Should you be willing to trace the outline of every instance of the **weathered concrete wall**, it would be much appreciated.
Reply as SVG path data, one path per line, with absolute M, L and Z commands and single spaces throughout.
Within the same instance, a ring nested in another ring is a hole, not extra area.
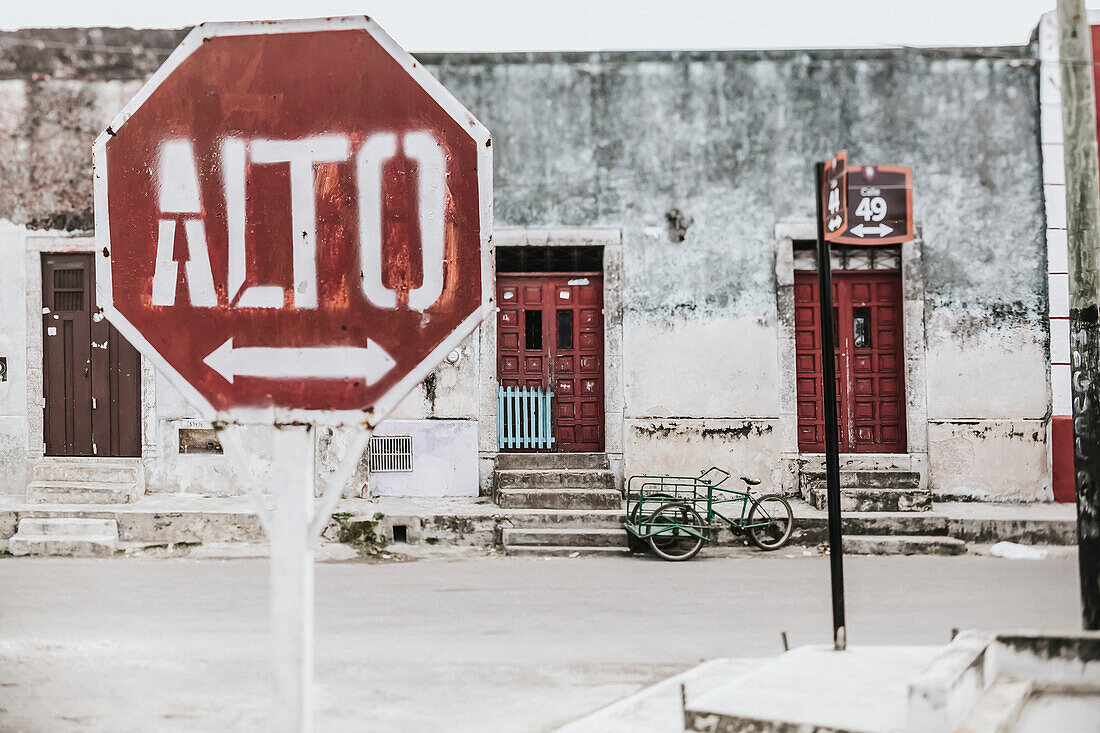
M 21 228 L 9 223 L 0 223 L 0 356 L 7 359 L 7 381 L 0 382 L 0 493 L 20 493 L 25 490 L 31 467 L 26 459 L 28 444 L 26 413 L 27 368 L 26 325 L 26 285 L 23 265 L 25 244 Z
M 812 218 L 811 163 L 845 147 L 854 162 L 897 162 L 915 168 L 915 214 L 924 231 L 925 333 L 930 483 L 940 493 L 983 491 L 1012 498 L 1042 498 L 1049 494 L 1044 444 L 1049 406 L 1045 270 L 1036 70 L 1028 48 L 997 49 L 557 54 L 425 55 L 420 59 L 494 133 L 496 220 L 506 226 L 614 227 L 622 231 L 624 434 L 625 471 L 696 470 L 717 462 L 764 479 L 766 489 L 780 485 L 779 386 L 774 231 L 776 222 Z M 0 34 L 23 45 L 0 44 L 0 118 L 4 187 L 0 187 L 0 217 L 23 227 L 88 228 L 92 201 L 87 152 L 93 137 L 175 44 L 180 31 L 93 30 Z M 475 338 L 400 406 L 397 417 L 470 419 L 478 416 L 478 342 Z M 998 483 L 1005 455 L 1013 457 L 1014 478 Z M 187 410 L 165 404 L 162 419 Z
M 1042 199 L 1037 124 L 1037 76 L 1028 49 L 996 49 L 996 54 L 968 50 L 609 54 L 535 54 L 422 58 L 495 134 L 497 221 L 507 225 L 619 226 L 624 234 L 624 357 L 627 470 L 685 470 L 721 461 L 752 468 L 763 479 L 774 482 L 780 444 L 766 435 L 726 441 L 700 437 L 715 426 L 744 421 L 765 426 L 779 414 L 773 232 L 776 221 L 813 217 L 810 163 L 846 147 L 852 160 L 909 164 L 916 172 L 915 216 L 923 228 L 928 412 L 935 433 L 930 483 L 940 493 L 966 493 L 972 486 L 1014 499 L 1049 497 L 1044 427 L 1048 412 Z M 976 425 L 969 453 L 952 448 L 943 435 Z M 681 241 L 669 230 L 674 208 L 690 221 Z M 1013 456 L 1014 477 L 994 487 L 1006 455 Z M 1021 442 L 1016 433 L 1039 436 Z
M 477 443 L 477 423 L 471 420 L 408 420 L 390 419 L 383 422 L 376 431 L 376 435 L 406 435 L 411 437 L 413 457 L 413 469 L 408 472 L 374 472 L 369 479 L 369 491 L 372 496 L 478 496 L 479 490 Z

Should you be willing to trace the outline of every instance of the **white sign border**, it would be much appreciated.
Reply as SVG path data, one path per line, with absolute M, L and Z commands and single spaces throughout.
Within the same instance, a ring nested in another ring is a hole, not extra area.
M 366 15 L 315 19 L 203 23 L 193 29 L 97 139 L 93 146 L 94 204 L 97 301 L 109 321 L 151 362 L 205 419 L 215 423 L 253 425 L 306 423 L 373 428 L 389 413 L 494 311 L 494 291 L 491 274 L 493 210 L 491 137 L 489 131 L 428 71 Z M 146 338 L 114 307 L 110 252 L 106 143 L 174 71 L 208 38 L 327 31 L 332 30 L 364 30 L 472 137 L 477 149 L 482 291 L 480 308 L 470 315 L 400 381 L 392 387 L 373 405 L 373 410 L 318 410 L 274 407 L 256 408 L 240 407 L 219 411 L 152 346 Z

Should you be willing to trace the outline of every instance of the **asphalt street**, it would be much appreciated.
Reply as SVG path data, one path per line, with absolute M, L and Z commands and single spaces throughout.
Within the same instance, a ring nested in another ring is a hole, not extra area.
M 399 564 L 325 563 L 317 567 L 315 720 L 317 731 L 547 731 L 652 683 L 714 657 L 767 657 L 781 652 L 780 632 L 787 631 L 791 644 L 828 643 L 830 631 L 828 559 L 781 553 L 728 558 L 703 556 L 680 565 L 639 558 L 505 558 L 431 559 Z M 259 560 L 127 559 L 5 559 L 0 563 L 0 731 L 259 731 L 267 728 L 267 561 Z M 986 557 L 847 557 L 849 644 L 943 644 L 953 628 L 1080 628 L 1076 557 L 1065 555 L 1037 562 Z

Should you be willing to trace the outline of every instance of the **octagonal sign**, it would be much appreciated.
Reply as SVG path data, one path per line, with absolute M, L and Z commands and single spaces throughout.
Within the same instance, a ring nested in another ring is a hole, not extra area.
M 211 421 L 261 424 L 300 422 L 373 426 L 474 330 L 490 307 L 491 153 L 489 132 L 416 61 L 366 17 L 317 20 L 211 24 L 197 26 L 94 144 L 98 299 L 108 319 Z

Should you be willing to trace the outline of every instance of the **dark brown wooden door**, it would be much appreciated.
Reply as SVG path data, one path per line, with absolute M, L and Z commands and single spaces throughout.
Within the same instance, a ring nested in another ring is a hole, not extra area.
M 138 353 L 103 317 L 95 305 L 94 265 L 92 255 L 78 254 L 47 254 L 42 259 L 43 306 L 44 441 L 47 456 L 140 456 L 140 362 Z
M 598 452 L 604 450 L 604 409 L 602 275 L 589 273 L 500 275 L 497 280 L 498 316 L 498 380 L 501 385 L 548 388 L 553 391 L 553 431 L 555 450 L 565 452 Z
M 833 277 L 834 330 L 836 338 L 838 413 L 841 452 L 905 452 L 905 437 L 901 287 L 900 274 L 895 271 L 834 271 Z M 806 452 L 824 452 L 824 429 L 817 273 L 800 271 L 795 273 L 795 306 L 798 430 L 799 450 Z

